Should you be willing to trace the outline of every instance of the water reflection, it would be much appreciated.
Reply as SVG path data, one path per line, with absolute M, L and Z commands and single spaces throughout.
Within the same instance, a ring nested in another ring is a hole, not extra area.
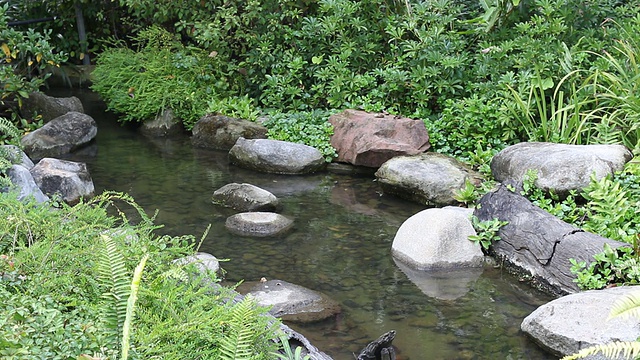
M 311 325 L 292 325 L 312 340 L 314 344 L 338 360 L 349 360 L 366 344 L 388 330 L 395 329 L 398 359 L 552 359 L 521 334 L 519 326 L 522 319 L 548 298 L 496 269 L 489 267 L 472 273 L 454 274 L 450 281 L 445 277 L 421 274 L 396 264 L 390 254 L 391 243 L 401 222 L 424 208 L 382 194 L 371 176 L 354 177 L 326 173 L 301 177 L 279 176 L 260 174 L 230 166 L 225 152 L 193 149 L 188 138 L 149 140 L 128 128 L 117 125 L 113 116 L 104 112 L 104 106 L 91 94 L 78 92 L 88 112 L 100 124 L 94 151 L 74 155 L 72 159 L 87 163 L 98 192 L 105 189 L 128 192 L 149 212 L 159 208 L 158 221 L 166 225 L 161 231 L 171 234 L 194 234 L 197 238 L 210 223 L 213 228 L 200 250 L 231 260 L 223 264 L 229 281 L 268 279 L 280 279 L 326 293 L 342 305 L 343 313 L 335 318 Z M 295 220 L 294 229 L 284 237 L 269 239 L 248 238 L 230 235 L 224 227 L 224 220 L 234 211 L 211 204 L 211 193 L 229 182 L 249 183 L 268 189 L 281 199 L 282 214 Z

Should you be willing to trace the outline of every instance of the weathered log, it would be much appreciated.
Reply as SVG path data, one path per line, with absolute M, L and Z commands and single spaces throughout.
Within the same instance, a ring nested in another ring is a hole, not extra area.
M 506 186 L 500 185 L 497 190 L 487 193 L 480 200 L 474 215 L 483 221 L 496 218 L 509 223 L 498 231 L 501 240 L 492 244 L 490 252 L 510 270 L 531 279 L 533 285 L 547 292 L 557 296 L 580 291 L 574 281 L 575 275 L 570 272 L 570 259 L 588 263 L 593 262 L 593 255 L 602 252 L 605 243 L 610 244 L 612 248 L 629 245 L 587 232 L 563 221 L 534 205 L 526 198 L 509 190 Z
M 369 343 L 359 354 L 356 358 L 358 360 L 395 360 L 395 351 L 391 344 L 397 333 L 393 330 L 390 331 L 382 335 L 377 339 Z

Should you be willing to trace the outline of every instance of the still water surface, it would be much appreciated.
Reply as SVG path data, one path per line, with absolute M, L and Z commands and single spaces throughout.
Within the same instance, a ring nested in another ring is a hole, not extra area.
M 326 173 L 309 176 L 278 176 L 256 173 L 228 165 L 226 152 L 192 149 L 188 137 L 171 140 L 152 140 L 139 135 L 134 129 L 117 125 L 115 116 L 104 111 L 104 105 L 90 92 L 63 90 L 54 92 L 58 96 L 76 95 L 82 99 L 86 112 L 97 120 L 99 128 L 96 144 L 72 156 L 71 160 L 86 162 L 98 193 L 107 190 L 126 192 L 149 212 L 159 211 L 157 220 L 166 226 L 160 231 L 173 235 L 192 234 L 199 238 L 210 223 L 212 228 L 200 250 L 230 260 L 222 264 L 229 281 L 268 279 L 280 279 L 326 293 L 341 304 L 344 312 L 336 318 L 312 325 L 291 325 L 336 360 L 348 360 L 371 340 L 392 329 L 398 331 L 395 341 L 399 360 L 480 359 L 552 359 L 521 333 L 519 327 L 523 318 L 550 298 L 518 282 L 516 278 L 490 266 L 475 272 L 448 273 L 431 276 L 399 268 L 389 253 L 395 233 L 404 220 L 425 208 L 381 193 L 372 175 L 358 177 Z M 295 228 L 284 237 L 273 239 L 255 239 L 231 235 L 224 227 L 225 219 L 234 212 L 211 203 L 212 192 L 230 182 L 251 183 L 270 191 L 280 198 L 283 205 L 280 213 L 295 220 Z

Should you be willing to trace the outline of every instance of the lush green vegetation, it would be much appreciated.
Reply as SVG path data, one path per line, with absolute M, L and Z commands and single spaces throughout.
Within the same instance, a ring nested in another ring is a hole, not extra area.
M 547 194 L 533 185 L 538 174 L 530 172 L 524 186 L 523 194 L 532 200 L 534 204 L 565 221 L 583 229 L 605 237 L 630 244 L 630 246 L 616 249 L 606 246 L 603 252 L 595 256 L 595 260 L 588 265 L 584 262 L 573 261 L 571 271 L 577 276 L 576 283 L 583 289 L 597 289 L 616 284 L 640 284 L 640 240 L 638 230 L 640 218 L 638 214 L 638 204 L 640 204 L 640 164 L 636 162 L 629 162 L 624 170 L 613 177 L 606 177 L 600 180 L 592 179 L 591 184 L 579 194 L 572 193 L 562 200 L 554 194 Z
M 264 115 L 271 138 L 300 142 L 319 148 L 329 161 L 336 155 L 328 141 L 333 129 L 325 122 L 329 113 L 349 108 L 388 112 L 424 120 L 435 150 L 462 159 L 487 174 L 490 157 L 505 146 L 522 141 L 549 141 L 580 144 L 597 143 L 621 143 L 640 154 L 640 111 L 638 55 L 640 51 L 640 3 L 636 0 L 615 1 L 569 0 L 433 0 L 411 1 L 383 0 L 272 0 L 206 1 L 194 8 L 190 2 L 135 0 L 80 2 L 65 0 L 39 2 L 7 1 L 0 10 L 0 36 L 3 54 L 2 101 L 19 103 L 27 92 L 38 88 L 46 76 L 46 67 L 63 60 L 67 52 L 76 63 L 87 54 L 98 55 L 94 89 L 103 96 L 110 109 L 121 114 L 121 121 L 144 121 L 170 107 L 189 129 L 207 111 L 254 120 Z M 588 189 L 562 200 L 527 185 L 524 192 L 543 208 L 577 226 L 632 245 L 628 250 L 607 249 L 590 265 L 575 263 L 573 269 L 582 288 L 599 288 L 612 283 L 637 283 L 640 278 L 637 262 L 639 173 L 637 164 L 630 164 L 622 174 L 593 183 Z M 52 23 L 33 24 L 35 30 L 21 31 L 7 27 L 8 17 L 35 18 L 52 13 L 65 14 Z M 81 45 L 76 40 L 72 14 L 78 7 L 83 11 L 89 32 L 89 42 Z M 143 292 L 161 290 L 166 279 L 146 283 L 143 278 L 140 307 L 153 303 Z M 457 194 L 461 201 L 471 204 L 480 192 L 468 185 Z M 488 245 L 495 230 L 476 240 Z M 134 254 L 129 270 L 144 254 Z M 11 163 L 2 161 L 0 171 Z
M 37 32 L 32 29 L 24 31 L 17 30 L 8 26 L 9 18 L 8 14 L 12 9 L 7 2 L 0 2 L 0 116 L 10 119 L 22 129 L 27 131 L 42 125 L 31 118 L 24 119 L 17 117 L 18 111 L 22 104 L 22 99 L 27 98 L 31 92 L 40 90 L 45 80 L 50 74 L 49 69 L 66 60 L 66 55 L 55 51 L 51 41 L 51 30 Z
M 635 96 L 637 79 L 635 61 L 640 16 L 635 1 L 589 4 L 573 0 L 544 0 L 487 2 L 438 0 L 400 2 L 383 0 L 265 1 L 210 2 L 194 11 L 177 2 L 123 1 L 119 4 L 128 11 L 126 17 L 140 32 L 111 43 L 99 57 L 94 89 L 104 96 L 110 108 L 123 114 L 123 121 L 141 121 L 154 116 L 167 107 L 173 107 L 189 129 L 206 110 L 239 114 L 234 108 L 248 108 L 248 114 L 294 113 L 277 119 L 299 118 L 297 112 L 318 109 L 338 110 L 349 108 L 391 112 L 424 120 L 431 135 L 434 149 L 469 161 L 480 154 L 489 156 L 506 145 L 520 141 L 537 140 L 584 144 L 594 142 L 621 142 L 633 149 L 637 147 Z M 317 141 L 304 135 L 301 141 L 318 147 Z M 163 25 L 147 27 L 147 21 Z
M 18 201 L 12 193 L 0 194 L 0 298 L 3 310 L 0 325 L 0 356 L 4 359 L 87 359 L 98 358 L 147 359 L 157 357 L 176 359 L 208 358 L 213 359 L 272 359 L 277 345 L 270 339 L 275 339 L 277 323 L 262 315 L 265 311 L 248 298 L 234 305 L 231 289 L 215 285 L 215 273 L 200 274 L 193 265 L 173 264 L 174 259 L 193 254 L 197 240 L 192 236 L 171 237 L 153 235 L 157 225 L 126 195 L 108 192 L 73 207 L 58 202 L 56 210 L 49 205 Z M 137 224 L 132 225 L 124 212 L 137 219 Z M 117 215 L 110 215 L 109 208 L 116 209 Z

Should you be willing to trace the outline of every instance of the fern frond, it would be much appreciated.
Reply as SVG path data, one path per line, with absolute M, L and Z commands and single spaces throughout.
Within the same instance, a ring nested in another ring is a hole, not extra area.
M 633 317 L 640 318 L 640 291 L 636 291 L 627 294 L 617 299 L 613 304 L 609 315 L 609 319 L 616 317 Z
M 181 267 L 171 267 L 171 268 L 164 272 L 160 275 L 162 278 L 171 279 L 175 279 L 180 281 L 186 284 L 189 280 L 189 274 Z
M 143 270 L 149 256 L 147 253 L 141 260 L 135 269 L 130 288 L 130 294 L 127 301 L 125 320 L 123 324 L 122 339 L 122 353 L 121 360 L 128 360 L 128 355 L 130 343 L 130 330 L 132 325 L 136 301 Z
M 221 360 L 240 360 L 252 358 L 252 349 L 253 339 L 256 334 L 252 327 L 256 317 L 256 304 L 249 295 L 242 300 L 234 305 L 232 311 L 232 317 L 229 323 L 229 332 L 220 340 Z
M 604 356 L 611 359 L 619 359 L 621 353 L 624 359 L 636 359 L 640 353 L 640 342 L 633 341 L 631 342 L 614 342 L 606 344 L 597 345 L 583 349 L 576 353 L 562 358 L 561 360 L 572 360 L 585 358 L 600 353 Z
M 7 143 L 12 144 L 17 146 L 21 146 L 20 140 L 22 135 L 19 129 L 9 120 L 0 116 L 0 135 L 6 140 L 0 141 L 0 143 Z
M 104 246 L 101 251 L 99 265 L 99 280 L 107 290 L 102 296 L 111 303 L 105 309 L 104 320 L 108 328 L 115 331 L 120 332 L 125 322 L 128 300 L 130 293 L 129 277 L 126 270 L 124 258 L 122 254 L 118 249 L 115 241 L 109 236 L 102 234 L 101 236 Z

